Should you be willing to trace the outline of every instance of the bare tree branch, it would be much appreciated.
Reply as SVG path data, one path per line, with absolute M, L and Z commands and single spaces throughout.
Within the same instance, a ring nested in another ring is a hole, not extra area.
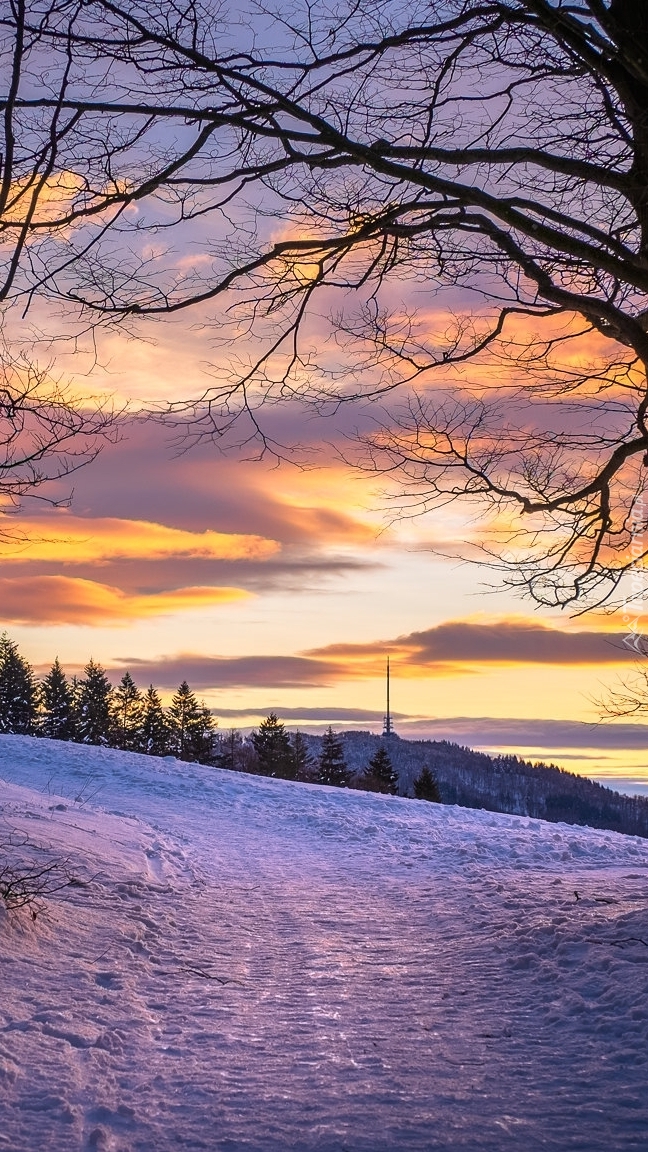
M 0 100 L 3 139 L 0 178 L 0 300 L 7 309 L 64 301 L 69 327 L 141 324 L 192 309 L 221 336 L 218 362 L 201 397 L 178 397 L 167 415 L 189 422 L 191 436 L 221 436 L 244 411 L 262 436 L 259 406 L 295 398 L 331 412 L 340 403 L 370 401 L 406 393 L 364 445 L 366 466 L 396 481 L 409 509 L 424 512 L 454 498 L 486 513 L 480 554 L 502 563 L 511 583 L 541 603 L 582 607 L 610 601 L 627 571 L 645 561 L 629 545 L 648 528 L 643 496 L 648 448 L 648 14 L 640 0 L 449 0 L 424 11 L 386 1 L 272 6 L 251 2 L 235 24 L 216 0 L 36 0 L 0 6 L 0 49 L 6 77 Z M 202 256 L 189 270 L 176 259 L 183 247 Z M 168 235 L 173 244 L 150 253 L 150 239 Z
M 34 921 L 44 907 L 44 899 L 67 887 L 73 882 L 67 860 L 38 859 L 38 849 L 30 841 L 28 837 L 11 831 L 0 833 L 0 901 L 8 911 L 28 910 Z

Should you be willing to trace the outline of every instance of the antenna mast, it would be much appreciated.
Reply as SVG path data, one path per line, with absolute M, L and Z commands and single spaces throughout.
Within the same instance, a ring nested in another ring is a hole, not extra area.
M 390 659 L 388 655 L 387 659 L 386 672 L 386 714 L 384 718 L 383 731 L 383 737 L 393 736 L 394 732 L 390 710 Z

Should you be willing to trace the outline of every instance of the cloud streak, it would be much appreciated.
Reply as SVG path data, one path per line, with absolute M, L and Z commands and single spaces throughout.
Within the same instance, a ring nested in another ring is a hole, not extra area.
M 335 644 L 312 650 L 307 654 L 320 658 L 343 659 L 354 662 L 358 667 L 374 665 L 377 657 L 392 656 L 401 675 L 417 674 L 417 670 L 436 669 L 483 664 L 515 665 L 520 664 L 590 665 L 625 663 L 629 659 L 636 659 L 636 652 L 625 644 L 623 634 L 606 631 L 568 631 L 520 620 L 502 620 L 494 622 L 453 621 L 386 641 L 367 644 Z
M 265 560 L 280 551 L 279 542 L 256 535 L 225 533 L 208 530 L 196 532 L 147 521 L 107 517 L 91 519 L 60 514 L 28 522 L 28 540 L 18 543 L 10 540 L 0 541 L 0 559 L 5 563 L 31 561 L 53 561 L 69 564 L 103 564 L 111 560 L 137 559 L 162 560 L 179 557 L 222 560 Z
M 279 707 L 275 705 L 268 705 L 264 707 L 234 708 L 218 708 L 218 715 L 224 719 L 258 718 L 266 716 L 272 711 L 279 711 L 283 721 L 301 721 L 318 724 L 325 723 L 382 724 L 384 713 L 374 710 L 331 706 L 326 708 L 316 707 Z M 408 719 L 404 713 L 391 712 L 392 718 L 396 721 Z
M 59 576 L 35 576 L 22 579 L 0 578 L 0 618 L 6 623 L 52 625 L 75 624 L 99 626 L 108 623 L 173 614 L 181 611 L 231 602 L 244 598 L 249 594 L 240 589 L 229 587 L 189 587 L 151 595 L 130 595 L 115 587 L 93 581 Z
M 248 655 L 244 657 L 207 656 L 188 653 L 149 661 L 138 658 L 118 660 L 119 666 L 128 667 L 139 680 L 151 681 L 170 688 L 185 678 L 203 689 L 329 687 L 341 682 L 379 679 L 384 676 L 386 654 L 391 653 L 395 673 L 401 679 L 463 674 L 479 671 L 480 665 L 593 665 L 623 663 L 635 655 L 622 645 L 622 636 L 608 632 L 566 632 L 520 621 L 506 621 L 498 623 L 478 624 L 463 622 L 444 624 L 391 641 L 366 644 L 335 644 L 294 655 Z M 337 708 L 334 713 L 339 720 L 374 722 L 382 717 L 374 711 Z M 334 719 L 330 709 L 294 708 L 285 713 L 288 718 L 309 720 Z M 183 589 L 169 595 L 180 600 L 186 593 L 187 601 L 209 595 L 209 589 Z M 164 596 L 135 598 L 150 603 L 149 611 L 166 600 Z M 227 712 L 230 717 L 254 714 L 244 709 Z
M 209 657 L 192 654 L 181 654 L 153 661 L 135 658 L 121 658 L 112 670 L 120 675 L 127 667 L 138 684 L 153 683 L 162 688 L 173 688 L 185 678 L 196 689 L 241 688 L 271 688 L 275 689 L 325 687 L 348 677 L 350 673 L 343 664 L 296 656 Z
M 402 734 L 412 739 L 422 738 L 455 742 L 465 746 L 495 749 L 534 749 L 557 753 L 566 748 L 600 750 L 644 750 L 648 748 L 648 725 L 639 723 L 609 723 L 591 724 L 575 721 L 529 718 L 452 717 L 410 721 L 402 725 Z

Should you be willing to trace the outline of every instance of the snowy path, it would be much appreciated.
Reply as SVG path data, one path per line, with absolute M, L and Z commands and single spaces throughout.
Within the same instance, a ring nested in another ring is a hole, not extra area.
M 12 916 L 0 922 L 0 1148 L 32 1152 L 170 1152 L 173 1148 L 225 1152 L 417 1152 L 421 1150 L 580 1149 L 587 1152 L 648 1148 L 648 844 L 618 835 L 510 817 L 268 781 L 91 749 L 5 737 L 0 738 L 0 797 L 6 821 L 55 853 L 67 853 L 85 887 L 67 888 L 35 925 Z

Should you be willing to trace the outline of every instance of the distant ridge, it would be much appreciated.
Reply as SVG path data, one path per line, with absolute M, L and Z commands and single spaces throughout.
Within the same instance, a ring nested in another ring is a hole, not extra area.
M 491 756 L 448 741 L 393 739 L 389 740 L 389 755 L 399 775 L 401 795 L 413 796 L 413 784 L 425 763 L 433 770 L 439 783 L 443 802 L 465 807 L 519 815 L 551 821 L 611 830 L 648 838 L 648 798 L 623 795 L 594 781 L 550 764 L 528 762 L 515 755 Z M 381 737 L 367 731 L 342 732 L 347 763 L 356 775 L 360 775 L 381 741 Z M 321 736 L 306 736 L 312 752 L 317 753 Z

